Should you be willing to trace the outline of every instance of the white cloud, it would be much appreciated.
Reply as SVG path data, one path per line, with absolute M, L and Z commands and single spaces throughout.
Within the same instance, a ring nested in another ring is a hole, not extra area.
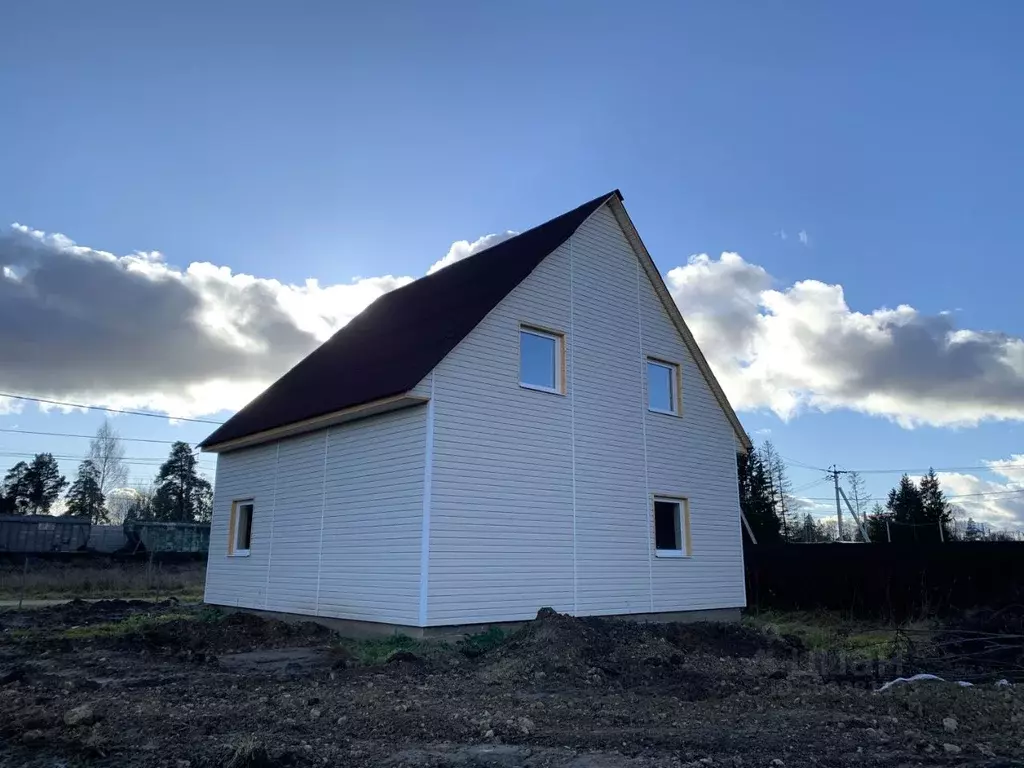
M 1012 486 L 1024 488 L 1024 454 L 1012 454 L 1008 459 L 992 460 L 985 462 L 992 472 L 1000 476 Z
M 0 242 L 0 390 L 119 408 L 145 408 L 187 416 L 237 409 L 382 294 L 415 279 L 410 276 L 385 275 L 325 286 L 313 278 L 297 285 L 235 272 L 227 267 L 199 261 L 183 269 L 168 265 L 159 252 L 139 252 L 122 256 L 82 246 L 60 234 L 48 234 L 16 223 Z M 507 233 L 454 244 L 442 262 L 447 265 L 509 237 Z M 0 414 L 17 413 L 23 408 L 20 401 L 0 398 Z
M 74 244 L 69 238 L 15 225 L 0 244 L 0 390 L 124 408 L 147 408 L 188 416 L 238 408 L 379 296 L 414 279 L 410 276 L 385 275 L 325 286 L 313 278 L 297 285 L 235 272 L 226 267 L 200 261 L 181 269 L 167 263 L 158 251 L 119 255 Z M 701 253 L 667 273 L 668 286 L 736 408 L 771 410 L 786 420 L 806 410 L 850 409 L 895 420 L 901 424 L 970 425 L 985 420 L 1024 420 L 1024 340 L 1002 334 L 955 328 L 955 314 L 924 315 L 908 305 L 855 312 L 846 303 L 842 287 L 808 279 L 780 288 L 766 270 L 732 252 L 713 258 Z M 509 232 L 456 242 L 428 271 L 433 272 L 512 236 Z M 16 411 L 21 405 L 0 401 L 0 412 Z
M 414 280 L 412 276 L 387 275 L 355 279 L 346 284 L 322 285 L 314 278 L 297 285 L 235 272 L 228 267 L 197 261 L 183 269 L 167 264 L 159 251 L 139 252 L 121 256 L 77 244 L 61 233 L 46 233 L 15 222 L 7 234 L 0 234 L 0 385 L 0 390 L 126 409 L 145 408 L 186 417 L 238 409 L 382 294 Z M 508 231 L 453 243 L 446 255 L 430 267 L 429 274 L 514 236 Z M 0 396 L 0 415 L 20 412 L 24 403 Z
M 515 231 L 508 230 L 503 233 L 486 235 L 472 242 L 465 240 L 456 241 L 451 246 L 447 254 L 428 269 L 427 274 L 432 274 L 441 269 L 463 259 L 500 243 L 516 235 Z
M 835 507 L 833 503 L 815 498 L 811 498 L 800 496 L 788 496 L 789 510 L 797 514 L 802 519 L 805 515 L 810 514 L 816 518 L 821 518 L 831 514 L 835 520 Z
M 774 234 L 784 241 L 788 239 L 788 235 L 785 229 L 781 229 Z
M 16 400 L 8 397 L 0 396 L 0 416 L 7 415 L 18 414 L 22 412 L 23 405 L 23 401 Z
M 998 479 L 994 480 L 981 478 L 976 475 L 956 472 L 941 472 L 937 473 L 945 493 L 956 498 L 951 499 L 952 503 L 962 508 L 964 518 L 970 517 L 979 522 L 987 523 L 997 530 L 1006 529 L 1016 530 L 1024 528 L 1024 454 L 1013 454 L 1008 459 L 990 460 L 983 462 Z
M 926 315 L 905 304 L 894 309 L 880 308 L 864 313 L 849 308 L 841 286 L 807 279 L 778 290 L 772 288 L 773 279 L 765 270 L 734 253 L 724 253 L 717 260 L 703 254 L 691 257 L 687 265 L 668 271 L 667 285 L 735 407 L 742 409 L 768 408 L 786 420 L 805 410 L 849 409 L 892 419 L 906 427 L 917 425 L 973 425 L 985 420 L 1024 420 L 1024 340 L 1002 334 L 954 328 L 953 314 Z
M 805 229 L 798 232 L 798 239 L 801 244 L 806 246 L 809 245 L 809 236 Z

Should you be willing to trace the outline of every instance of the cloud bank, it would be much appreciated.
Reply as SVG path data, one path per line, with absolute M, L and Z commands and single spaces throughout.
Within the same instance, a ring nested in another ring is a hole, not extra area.
M 120 256 L 78 245 L 62 234 L 47 234 L 15 223 L 0 242 L 0 391 L 125 408 L 147 408 L 187 417 L 238 409 L 382 294 L 415 279 L 410 276 L 385 275 L 325 286 L 313 278 L 300 285 L 235 272 L 226 267 L 198 261 L 181 270 L 165 262 L 158 251 Z M 507 238 L 512 232 L 454 243 L 446 256 L 430 268 L 431 273 Z M 0 415 L 20 411 L 20 401 L 0 397 Z
M 667 281 L 671 292 L 735 407 L 742 409 L 769 409 L 785 420 L 807 409 L 821 410 L 848 409 L 895 420 L 906 427 L 924 424 L 944 426 L 974 425 L 985 420 L 1024 420 L 1024 341 L 1006 334 L 957 328 L 952 314 L 926 315 L 907 305 L 862 312 L 852 310 L 846 303 L 842 286 L 806 279 L 779 290 L 768 272 L 734 253 L 723 253 L 718 259 L 700 254 L 668 272 Z
M 381 275 L 328 286 L 311 279 L 302 284 L 286 284 L 201 261 L 177 268 L 155 252 L 118 255 L 78 245 L 65 236 L 14 225 L 0 240 L 0 390 L 126 408 L 149 408 L 188 417 L 238 408 L 382 294 L 414 279 L 410 276 Z M 1024 341 L 1004 334 L 956 328 L 952 314 L 926 315 L 907 305 L 859 312 L 848 307 L 841 286 L 807 279 L 781 288 L 765 269 L 729 252 L 714 258 L 700 254 L 667 272 L 668 286 L 737 410 L 768 409 L 787 420 L 806 410 L 847 409 L 895 420 L 903 425 L 972 425 L 984 420 L 1024 420 Z M 515 234 L 506 232 L 457 242 L 427 270 L 429 274 Z M 0 413 L 16 410 L 17 402 L 0 401 Z
M 1013 454 L 1007 459 L 984 461 L 996 479 L 985 479 L 973 474 L 954 472 L 941 472 L 937 473 L 943 488 L 947 494 L 955 497 L 952 502 L 963 509 L 962 517 L 990 524 L 995 530 L 1018 529 L 1024 524 L 1024 454 Z

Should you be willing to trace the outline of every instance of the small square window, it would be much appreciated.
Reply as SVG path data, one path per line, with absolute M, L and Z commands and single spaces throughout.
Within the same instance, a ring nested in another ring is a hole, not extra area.
M 254 503 L 250 501 L 242 501 L 233 503 L 231 524 L 230 543 L 230 554 L 234 556 L 248 556 L 250 552 L 254 507 Z
M 648 359 L 647 363 L 648 403 L 649 410 L 656 412 L 677 415 L 679 411 L 679 369 L 678 365 Z
M 564 341 L 562 335 L 523 326 L 520 330 L 520 384 L 524 387 L 559 393 L 563 392 L 563 363 Z
M 690 545 L 688 503 L 685 499 L 666 499 L 656 498 L 654 502 L 654 526 L 656 555 L 660 557 L 684 557 L 690 555 Z

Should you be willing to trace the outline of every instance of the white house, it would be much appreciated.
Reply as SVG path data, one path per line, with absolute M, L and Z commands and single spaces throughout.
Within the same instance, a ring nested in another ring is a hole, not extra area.
M 205 598 L 211 604 L 345 620 L 350 628 L 424 634 L 428 629 L 529 619 L 543 606 L 574 615 L 666 615 L 735 616 L 745 600 L 736 454 L 749 448 L 748 438 L 678 311 L 616 191 L 380 298 L 210 436 L 202 447 L 219 454 Z

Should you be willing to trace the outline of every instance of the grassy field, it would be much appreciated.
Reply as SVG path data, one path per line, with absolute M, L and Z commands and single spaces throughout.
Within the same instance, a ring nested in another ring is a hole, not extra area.
M 853 619 L 836 612 L 791 612 L 761 611 L 746 615 L 743 621 L 749 625 L 782 636 L 796 637 L 808 651 L 824 651 L 845 653 L 849 658 L 872 658 L 904 653 L 907 632 L 924 640 L 932 627 L 927 621 L 888 625 L 875 621 Z
M 201 599 L 205 577 L 205 562 L 172 563 L 117 563 L 79 562 L 65 563 L 30 561 L 26 571 L 21 564 L 0 564 L 0 600 L 32 599 L 157 597 L 173 596 L 182 599 Z

